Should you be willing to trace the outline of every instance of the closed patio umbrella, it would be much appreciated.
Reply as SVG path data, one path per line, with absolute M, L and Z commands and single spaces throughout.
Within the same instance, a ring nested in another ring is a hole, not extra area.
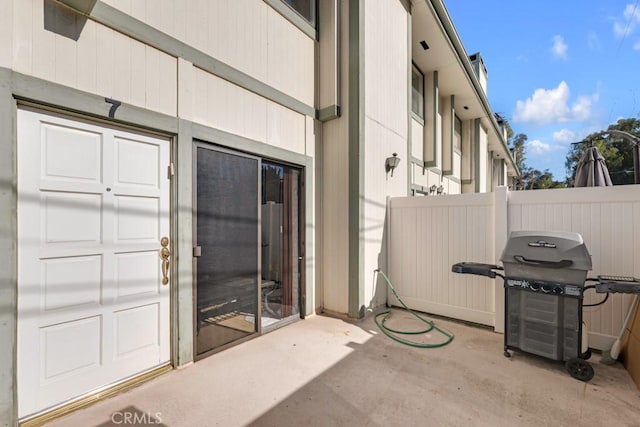
M 613 186 L 606 164 L 605 159 L 595 146 L 590 146 L 585 152 L 577 165 L 574 182 L 574 187 Z

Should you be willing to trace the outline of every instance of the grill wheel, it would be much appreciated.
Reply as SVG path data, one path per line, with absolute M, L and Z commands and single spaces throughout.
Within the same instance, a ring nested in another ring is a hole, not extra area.
M 589 363 L 584 360 L 580 358 L 570 358 L 565 364 L 566 369 L 572 377 L 581 381 L 586 382 L 592 379 L 594 375 L 594 369 Z

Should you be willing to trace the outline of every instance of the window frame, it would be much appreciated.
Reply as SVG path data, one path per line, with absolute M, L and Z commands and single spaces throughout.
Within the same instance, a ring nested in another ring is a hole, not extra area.
M 280 0 L 288 7 L 298 15 L 314 28 L 317 29 L 317 12 L 318 0 L 306 0 L 311 3 L 309 7 L 312 17 L 308 18 L 301 13 L 298 9 L 296 9 L 294 5 L 290 3 L 290 0 Z
M 453 143 L 453 147 L 454 152 L 461 154 L 462 152 L 463 125 L 463 121 L 459 116 L 454 114 L 454 123 L 453 136 L 454 134 Z
M 425 117 L 425 82 L 424 73 L 412 62 L 411 83 L 411 112 L 413 117 L 418 120 L 424 123 Z M 418 77 L 419 84 L 419 88 L 414 87 L 414 77 Z M 418 107 L 418 111 L 415 111 L 416 103 L 414 99 L 415 94 L 419 96 L 417 105 Z

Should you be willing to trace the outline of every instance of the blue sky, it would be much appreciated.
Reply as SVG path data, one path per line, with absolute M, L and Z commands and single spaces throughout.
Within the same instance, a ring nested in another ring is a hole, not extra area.
M 557 180 L 563 180 L 566 174 L 564 162 L 571 142 L 579 141 L 592 132 L 605 129 L 620 118 L 640 118 L 640 0 L 581 0 L 542 0 L 537 2 L 485 0 L 481 1 L 445 0 L 445 4 L 465 48 L 468 54 L 481 53 L 488 71 L 488 97 L 493 109 L 508 119 L 515 133 L 527 134 L 526 164 L 542 171 L 549 169 Z

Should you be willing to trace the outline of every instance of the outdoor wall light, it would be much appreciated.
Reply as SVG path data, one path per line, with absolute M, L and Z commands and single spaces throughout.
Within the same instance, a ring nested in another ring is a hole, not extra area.
M 392 177 L 395 169 L 398 165 L 401 159 L 397 157 L 397 153 L 393 153 L 391 157 L 386 158 L 385 163 L 385 170 L 387 174 L 390 172 Z

